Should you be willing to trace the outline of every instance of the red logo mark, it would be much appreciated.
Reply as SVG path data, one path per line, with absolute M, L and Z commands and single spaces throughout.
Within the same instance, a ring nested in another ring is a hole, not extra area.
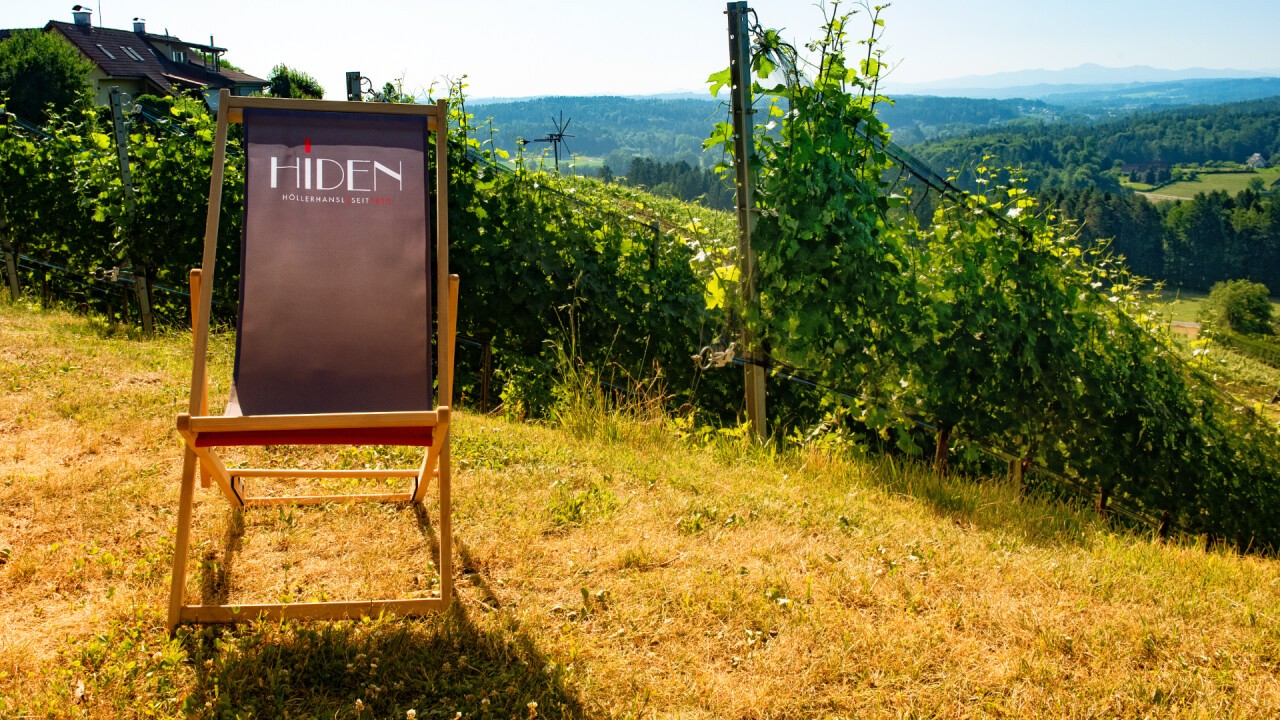
M 306 138 L 305 141 L 305 152 L 310 154 L 311 150 L 311 142 L 310 138 Z

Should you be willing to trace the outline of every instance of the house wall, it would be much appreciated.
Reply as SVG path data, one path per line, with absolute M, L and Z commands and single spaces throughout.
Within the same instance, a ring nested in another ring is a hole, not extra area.
M 108 105 L 111 87 L 119 87 L 121 91 L 133 97 L 143 94 L 145 90 L 143 81 L 134 79 L 118 78 L 108 78 L 96 66 L 90 75 L 95 98 L 95 103 L 99 105 Z

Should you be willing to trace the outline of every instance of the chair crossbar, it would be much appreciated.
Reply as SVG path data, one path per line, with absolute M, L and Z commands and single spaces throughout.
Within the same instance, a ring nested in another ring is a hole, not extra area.
M 185 413 L 178 416 L 178 432 L 216 432 L 329 429 L 423 427 L 436 426 L 448 422 L 448 407 L 443 407 L 435 411 L 354 413 L 339 413 L 300 415 L 240 416 L 191 416 Z
M 374 469 L 356 470 L 324 469 L 275 469 L 253 468 L 228 468 L 228 473 L 233 477 L 278 478 L 340 478 L 344 479 L 381 478 L 392 478 L 396 477 L 413 478 L 419 477 L 421 470 L 411 469 L 392 469 L 378 470 Z
M 246 497 L 243 501 L 246 507 L 263 507 L 289 505 L 313 505 L 333 503 L 338 504 L 346 504 L 358 502 L 411 502 L 414 494 L 407 492 L 401 493 L 320 495 L 316 496 L 270 496 Z
M 337 620 L 389 614 L 408 616 L 424 615 L 441 611 L 445 605 L 440 598 L 423 598 L 417 599 L 375 600 L 330 602 L 224 605 L 183 605 L 180 612 L 180 622 L 187 623 L 216 624 L 240 623 L 260 619 L 271 621 L 285 619 L 289 620 L 308 619 Z

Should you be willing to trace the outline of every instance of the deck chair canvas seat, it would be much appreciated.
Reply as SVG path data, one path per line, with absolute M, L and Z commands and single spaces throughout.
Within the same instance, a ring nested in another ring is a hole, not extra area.
M 339 618 L 386 611 L 412 615 L 442 609 L 451 598 L 449 423 L 458 278 L 448 274 L 446 105 L 396 105 L 232 97 L 223 90 L 220 99 L 202 269 L 192 270 L 194 356 L 190 407 L 176 422 L 186 445 L 168 626 L 186 622 L 230 622 L 260 618 Z M 360 500 L 422 502 L 434 477 L 439 501 L 440 598 L 227 606 L 183 604 L 196 474 L 208 487 L 214 480 L 233 507 Z M 243 123 L 246 150 L 244 231 L 242 240 L 240 298 L 232 389 L 223 415 L 209 415 L 206 353 L 228 123 Z M 416 446 L 426 449 L 420 467 L 389 470 L 304 470 L 273 468 L 227 468 L 217 450 L 222 447 L 299 444 Z M 402 477 L 411 483 L 407 492 L 349 496 L 251 497 L 245 493 L 244 477 Z M 428 168 L 432 149 L 436 165 L 434 194 Z M 436 332 L 433 374 L 433 326 Z

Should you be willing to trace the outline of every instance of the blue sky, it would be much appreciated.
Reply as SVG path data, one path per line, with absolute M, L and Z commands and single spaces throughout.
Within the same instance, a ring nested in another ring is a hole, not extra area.
M 128 28 L 134 16 L 145 17 L 150 31 L 164 31 L 200 43 L 212 35 L 247 72 L 264 76 L 281 61 L 316 76 L 333 98 L 342 95 L 345 71 L 358 70 L 378 84 L 403 76 L 406 90 L 419 92 L 445 77 L 468 76 L 472 97 L 574 94 L 637 94 L 704 89 L 706 75 L 727 65 L 725 2 L 718 0 L 654 0 L 622 3 L 609 0 L 353 0 L 176 2 L 172 0 L 101 0 L 101 15 L 107 27 Z M 1110 66 L 1145 65 L 1168 68 L 1280 69 L 1280 0 L 897 0 L 886 11 L 885 57 L 897 66 L 892 81 L 921 82 L 1031 68 L 1060 69 L 1090 62 Z M 800 45 L 816 36 L 822 17 L 809 0 L 756 0 L 751 3 L 765 26 L 785 28 L 784 36 Z M 0 27 L 38 27 L 49 19 L 70 20 L 71 0 L 4 0 Z

